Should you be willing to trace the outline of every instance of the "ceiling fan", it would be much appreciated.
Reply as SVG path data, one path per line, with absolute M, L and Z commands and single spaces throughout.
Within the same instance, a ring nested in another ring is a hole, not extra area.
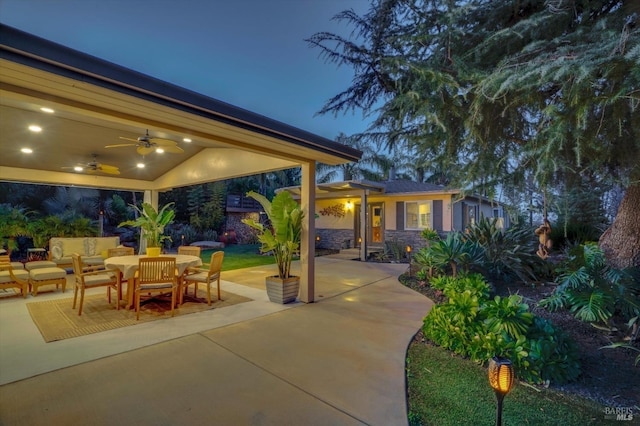
M 112 165 L 108 165 L 97 162 L 96 155 L 93 155 L 93 160 L 87 163 L 79 163 L 75 166 L 67 167 L 61 167 L 64 169 L 72 169 L 78 172 L 84 172 L 90 174 L 97 173 L 101 173 L 115 175 L 121 175 L 118 167 Z
M 128 137 L 121 137 L 119 138 L 133 143 L 128 143 L 109 145 L 105 146 L 105 148 L 111 148 L 131 146 L 137 147 L 137 151 L 139 154 L 144 156 L 153 152 L 166 152 L 179 154 L 184 152 L 183 149 L 177 146 L 177 142 L 167 139 L 150 137 L 148 130 L 147 130 L 145 135 L 141 136 L 136 139 L 126 138 Z

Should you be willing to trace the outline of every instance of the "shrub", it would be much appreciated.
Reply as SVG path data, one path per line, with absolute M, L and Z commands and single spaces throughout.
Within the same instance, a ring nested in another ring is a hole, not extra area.
M 542 260 L 535 254 L 535 235 L 532 228 L 523 224 L 515 224 L 506 230 L 496 227 L 497 219 L 492 219 L 483 218 L 470 227 L 465 237 L 470 241 L 480 245 L 483 249 L 482 267 L 493 277 L 500 279 L 518 278 L 524 282 L 537 279 L 535 271 L 542 264 Z
M 575 379 L 579 374 L 579 363 L 575 346 L 560 331 L 555 329 L 551 323 L 530 313 L 528 306 L 518 294 L 503 298 L 497 297 L 488 301 L 488 285 L 478 273 L 470 276 L 450 277 L 439 277 L 431 280 L 432 287 L 444 289 L 450 299 L 445 304 L 434 306 L 424 320 L 422 329 L 426 338 L 443 347 L 463 356 L 469 356 L 472 360 L 484 363 L 496 355 L 510 358 L 514 364 L 518 377 L 532 383 L 554 382 L 563 383 Z
M 628 320 L 640 314 L 638 295 L 640 291 L 640 283 L 635 279 L 630 270 L 620 270 L 612 268 L 607 265 L 603 251 L 594 243 L 587 243 L 575 247 L 570 251 L 567 261 L 558 270 L 559 274 L 556 281 L 559 285 L 551 296 L 541 301 L 539 305 L 553 311 L 562 308 L 570 309 L 578 320 L 589 322 L 600 322 L 606 324 L 616 311 L 620 312 L 624 319 Z
M 439 263 L 437 262 L 432 253 L 432 250 L 428 247 L 423 247 L 414 253 L 413 258 L 413 262 L 422 268 L 420 272 L 424 271 L 425 275 L 425 279 L 430 279 L 437 273 L 441 271 Z
M 448 233 L 446 239 L 436 241 L 426 250 L 430 250 L 433 261 L 437 267 L 449 272 L 455 277 L 459 269 L 468 270 L 470 266 L 480 262 L 482 254 L 477 244 L 467 240 L 458 232 Z
M 430 286 L 436 289 L 443 290 L 443 292 L 447 297 L 451 297 L 452 294 L 461 293 L 465 291 L 469 291 L 483 300 L 488 298 L 490 291 L 490 287 L 482 275 L 477 273 L 475 274 L 465 274 L 455 277 L 445 276 L 435 277 L 430 280 Z
M 510 337 L 516 339 L 520 336 L 525 335 L 529 327 L 532 323 L 534 316 L 529 310 L 528 304 L 522 303 L 522 296 L 518 295 L 510 295 L 512 296 L 502 298 L 498 295 L 492 300 L 487 301 L 483 308 L 482 313 L 485 319 L 484 321 L 489 332 L 496 333 L 500 333 L 504 332 Z

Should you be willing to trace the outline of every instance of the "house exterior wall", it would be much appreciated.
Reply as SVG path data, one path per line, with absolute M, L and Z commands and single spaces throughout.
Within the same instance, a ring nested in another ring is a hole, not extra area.
M 494 217 L 494 208 L 499 208 L 506 228 L 510 225 L 508 216 L 502 207 L 484 200 L 480 205 L 478 198 L 470 197 L 460 200 L 454 201 L 455 194 L 445 193 L 425 193 L 423 194 L 409 194 L 369 195 L 368 200 L 369 205 L 382 203 L 384 213 L 384 234 L 383 241 L 395 241 L 403 246 L 410 245 L 416 250 L 427 245 L 419 229 L 405 229 L 405 202 L 422 201 L 432 201 L 432 221 L 434 229 L 442 236 L 451 231 L 460 231 L 464 230 L 472 215 L 477 221 L 481 217 Z M 354 208 L 346 208 L 347 202 L 359 205 L 361 201 L 359 197 L 316 199 L 316 236 L 321 237 L 316 246 L 320 248 L 342 249 L 358 246 L 355 236 Z M 381 247 L 369 241 L 368 245 L 370 249 L 379 251 Z
M 474 209 L 475 220 L 479 220 L 481 217 L 490 218 L 494 218 L 494 209 L 498 209 L 503 219 L 503 226 L 507 229 L 510 225 L 510 219 L 504 207 L 497 204 L 493 204 L 483 199 L 481 204 L 479 198 L 467 197 L 456 202 L 453 206 L 453 230 L 460 231 L 464 230 L 470 223 L 470 211 Z

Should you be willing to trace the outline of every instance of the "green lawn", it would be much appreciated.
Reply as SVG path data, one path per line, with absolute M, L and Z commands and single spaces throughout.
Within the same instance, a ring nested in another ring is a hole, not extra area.
M 486 369 L 475 363 L 453 355 L 448 351 L 436 346 L 415 342 L 410 345 L 407 355 L 407 378 L 410 425 L 494 425 L 496 420 L 496 400 L 495 395 L 488 382 Z M 608 424 L 604 417 L 604 408 L 593 401 L 572 397 L 547 389 L 535 388 L 516 382 L 513 389 L 504 399 L 502 424 L 506 426 L 511 425 L 579 425 Z
M 225 271 L 263 265 L 274 264 L 275 262 L 274 257 L 269 255 L 263 255 L 259 253 L 259 245 L 229 245 L 224 248 L 225 255 L 222 268 L 222 271 Z M 212 253 L 218 250 L 214 249 L 202 250 L 201 257 L 206 266 L 208 266 Z

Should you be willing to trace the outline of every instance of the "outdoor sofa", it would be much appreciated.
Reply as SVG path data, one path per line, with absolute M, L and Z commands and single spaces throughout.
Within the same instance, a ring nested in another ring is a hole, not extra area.
M 57 267 L 68 268 L 72 267 L 72 257 L 73 253 L 78 253 L 82 258 L 84 264 L 91 265 L 101 265 L 106 257 L 108 249 L 115 248 L 120 245 L 120 239 L 116 236 L 109 237 L 71 237 L 67 238 L 61 237 L 54 237 L 49 240 L 49 248 L 48 259 L 56 264 Z

